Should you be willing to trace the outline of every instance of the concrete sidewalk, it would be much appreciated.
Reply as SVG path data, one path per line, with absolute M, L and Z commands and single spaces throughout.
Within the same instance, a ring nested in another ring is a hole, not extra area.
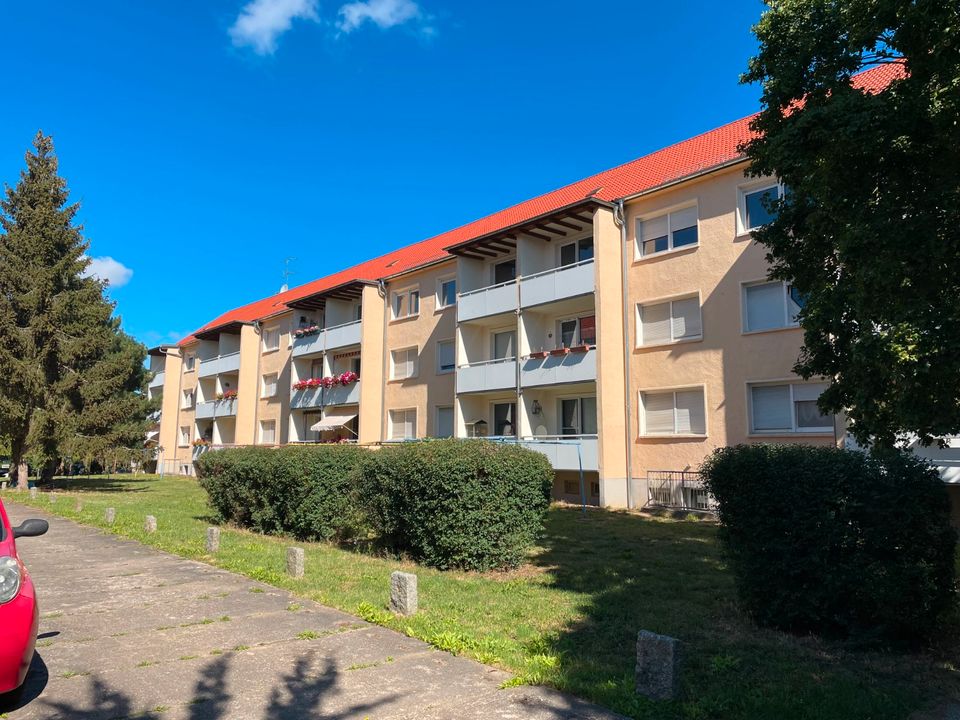
M 28 517 L 45 517 L 52 525 L 46 537 L 23 539 L 17 546 L 38 587 L 42 614 L 38 650 L 22 702 L 6 716 L 13 720 L 66 718 L 92 720 L 146 717 L 189 720 L 328 718 L 412 719 L 529 718 L 551 720 L 574 718 L 612 720 L 621 716 L 555 691 L 536 687 L 499 689 L 509 674 L 434 649 L 424 643 L 238 575 L 151 549 L 31 508 L 6 503 L 14 525 Z

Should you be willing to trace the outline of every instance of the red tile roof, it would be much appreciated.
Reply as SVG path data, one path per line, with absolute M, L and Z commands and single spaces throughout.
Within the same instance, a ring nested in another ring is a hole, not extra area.
M 645 192 L 739 159 L 738 146 L 749 138 L 752 115 L 675 144 L 614 168 L 604 171 L 441 234 L 275 295 L 226 312 L 181 341 L 180 346 L 190 342 L 198 333 L 215 329 L 236 322 L 252 322 L 286 311 L 287 303 L 332 289 L 355 280 L 375 281 L 451 257 L 448 248 L 532 219 L 591 197 L 608 202 Z M 890 64 L 870 69 L 855 76 L 852 84 L 869 91 L 879 91 L 904 73 L 902 65 Z

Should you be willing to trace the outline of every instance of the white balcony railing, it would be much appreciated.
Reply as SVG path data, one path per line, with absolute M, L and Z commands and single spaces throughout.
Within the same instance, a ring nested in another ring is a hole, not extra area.
M 559 470 L 574 470 L 595 471 L 599 470 L 598 459 L 598 435 L 586 435 L 572 436 L 537 436 L 523 437 L 518 440 L 519 444 L 530 449 L 540 452 L 548 457 L 554 469 Z
M 587 294 L 593 293 L 595 288 L 594 261 L 593 258 L 574 264 L 523 277 L 520 286 L 520 301 L 522 307 L 530 307 Z
M 457 303 L 457 320 L 461 322 L 477 318 L 495 315 L 516 310 L 518 305 L 517 280 L 512 280 L 507 282 L 458 294 Z
M 521 362 L 520 379 L 522 387 L 528 387 L 596 381 L 597 376 L 596 361 L 596 349 L 592 348 L 586 351 L 573 351 L 559 355 L 549 354 L 544 358 L 527 357 Z
M 224 373 L 238 371 L 240 366 L 240 352 L 227 354 L 201 360 L 198 375 L 200 377 L 209 377 Z
M 317 332 L 299 337 L 294 337 L 292 344 L 292 355 L 296 357 L 313 354 L 318 354 L 323 352 L 324 348 L 324 330 L 318 330 Z
M 322 407 L 323 389 L 318 387 L 298 390 L 293 390 L 291 397 L 291 408 L 296 409 L 317 408 Z
M 514 388 L 516 387 L 516 358 L 511 358 L 491 360 L 457 367 L 456 374 L 456 389 L 458 393 L 465 393 Z
M 165 371 L 160 371 L 155 373 L 153 377 L 150 381 L 148 385 L 150 389 L 162 388 L 164 384 L 165 380 Z
M 358 404 L 360 399 L 360 382 L 358 381 L 345 386 L 340 385 L 329 388 L 311 388 L 300 390 L 293 390 L 291 397 L 291 409 L 304 409 L 319 408 L 327 406 Z
M 197 403 L 196 408 L 196 419 L 205 419 L 235 416 L 237 401 L 235 397 L 227 400 L 217 400 Z
M 348 323 L 324 329 L 325 341 L 325 346 L 327 350 L 335 349 L 360 344 L 361 340 L 361 329 L 362 321 L 359 320 Z

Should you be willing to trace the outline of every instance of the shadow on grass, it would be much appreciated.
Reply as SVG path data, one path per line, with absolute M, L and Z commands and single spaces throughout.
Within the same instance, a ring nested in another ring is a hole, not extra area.
M 52 490 L 109 493 L 138 493 L 150 490 L 149 484 L 158 480 L 149 476 L 123 475 L 109 477 L 105 476 L 58 476 L 51 483 L 46 485 L 43 489 Z

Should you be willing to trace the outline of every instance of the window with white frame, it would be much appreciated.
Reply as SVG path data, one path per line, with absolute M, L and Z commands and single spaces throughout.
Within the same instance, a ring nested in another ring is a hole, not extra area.
M 594 255 L 594 241 L 592 236 L 575 241 L 560 246 L 559 251 L 559 263 L 561 267 L 567 266 L 593 259 Z
M 438 406 L 436 409 L 436 423 L 435 436 L 441 438 L 454 436 L 454 408 L 451 406 Z
M 455 343 L 452 339 L 445 341 L 438 341 L 436 345 L 437 359 L 437 373 L 443 374 L 455 371 Z
M 637 220 L 636 229 L 638 247 L 641 257 L 645 257 L 680 248 L 698 245 L 698 206 L 692 206 L 654 217 Z
M 516 356 L 516 331 L 512 330 L 506 330 L 492 333 L 492 360 L 501 360 L 514 359 Z
M 596 320 L 595 315 L 561 319 L 557 323 L 557 337 L 559 341 L 558 347 L 573 347 L 577 345 L 587 345 L 592 346 L 596 345 Z
M 494 403 L 492 407 L 494 436 L 502 437 L 517 436 L 516 409 L 516 403 L 510 402 L 508 403 Z
M 827 383 L 777 383 L 773 384 L 753 384 L 749 386 L 750 408 L 750 432 L 755 434 L 812 433 L 832 433 L 834 429 L 834 421 L 832 416 L 823 414 L 817 405 L 818 398 L 827 387 Z
M 184 360 L 183 364 L 184 368 L 184 372 L 190 372 L 195 369 L 196 357 L 194 353 L 188 353 L 184 355 Z
M 438 309 L 454 306 L 456 303 L 456 278 L 446 278 L 438 281 L 437 304 Z
M 702 338 L 702 323 L 700 302 L 698 295 L 674 300 L 638 305 L 638 345 L 643 346 L 657 345 Z
M 749 186 L 739 189 L 738 208 L 738 232 L 742 234 L 766 225 L 776 219 L 777 213 L 775 206 L 777 202 L 783 195 L 783 186 L 778 183 L 772 182 L 766 184 Z
M 743 288 L 743 326 L 745 332 L 750 332 L 798 326 L 798 316 L 804 305 L 804 298 L 791 284 L 779 281 L 745 284 Z
M 263 352 L 269 352 L 277 350 L 279 346 L 280 330 L 277 326 L 273 328 L 263 328 L 262 334 Z
M 191 390 L 184 390 L 182 394 L 182 400 L 181 409 L 189 409 L 194 407 L 195 399 L 195 394 L 194 390 L 190 389 Z
M 181 426 L 179 429 L 179 446 L 184 447 L 190 444 L 191 435 L 190 426 Z
M 402 410 L 392 410 L 389 412 L 390 426 L 390 439 L 397 440 L 416 438 L 416 409 L 404 409 Z
M 391 379 L 397 380 L 409 378 L 417 376 L 418 372 L 418 353 L 416 347 L 412 347 L 398 350 L 391 351 L 391 364 L 392 368 Z
M 276 444 L 276 420 L 264 420 L 260 422 L 260 443 L 266 445 L 272 445 Z
M 575 398 L 564 398 L 559 401 L 561 435 L 569 435 L 573 436 L 597 434 L 597 409 L 595 396 Z
M 649 436 L 690 435 L 706 435 L 706 424 L 703 388 L 689 388 L 680 390 L 668 391 L 640 392 L 641 435 Z
M 263 374 L 262 381 L 262 398 L 271 398 L 277 396 L 278 386 L 278 373 Z
M 406 288 L 406 289 L 394 292 L 392 298 L 392 313 L 394 319 L 400 319 L 415 316 L 419 314 L 419 289 L 413 288 Z

